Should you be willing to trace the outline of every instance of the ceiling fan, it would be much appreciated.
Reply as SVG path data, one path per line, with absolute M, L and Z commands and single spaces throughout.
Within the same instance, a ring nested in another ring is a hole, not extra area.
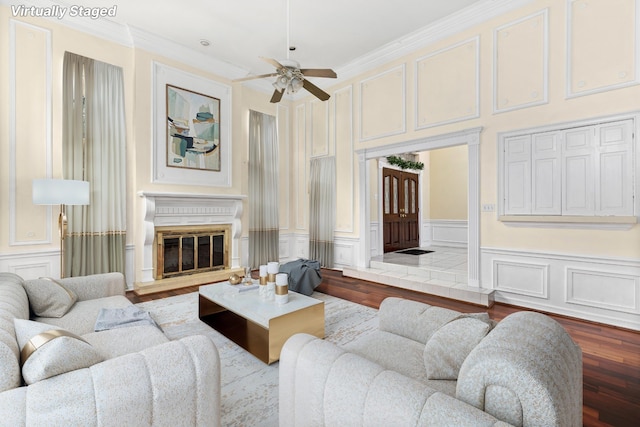
M 271 58 L 260 57 L 261 59 L 271 64 L 276 68 L 276 72 L 266 74 L 251 76 L 234 80 L 236 82 L 269 77 L 277 77 L 273 85 L 275 89 L 270 101 L 272 103 L 280 102 L 285 92 L 289 94 L 294 93 L 303 88 L 324 102 L 329 99 L 330 95 L 309 81 L 306 77 L 337 78 L 337 74 L 331 69 L 306 69 L 300 68 L 300 64 L 296 61 L 289 59 L 289 52 L 297 49 L 289 43 L 289 0 L 287 0 L 287 59 L 279 61 Z

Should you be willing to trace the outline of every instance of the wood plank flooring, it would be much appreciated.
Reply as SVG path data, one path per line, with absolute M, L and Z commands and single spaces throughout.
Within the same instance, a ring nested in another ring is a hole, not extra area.
M 631 427 L 640 426 L 640 332 L 633 331 L 550 314 L 555 319 L 562 324 L 583 351 L 583 422 L 584 426 L 600 426 Z M 498 320 L 523 308 L 497 303 L 491 308 L 487 308 L 456 301 L 342 276 L 341 271 L 322 269 L 323 280 L 317 291 L 372 307 L 378 308 L 383 299 L 390 296 L 402 297 L 464 312 L 475 312 L 486 311 L 493 319 Z M 197 286 L 184 288 L 150 295 L 138 296 L 131 292 L 126 295 L 135 303 L 197 291 Z

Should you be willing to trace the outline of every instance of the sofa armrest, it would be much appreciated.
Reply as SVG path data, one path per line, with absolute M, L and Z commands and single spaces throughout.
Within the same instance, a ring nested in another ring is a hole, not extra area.
M 27 418 L 30 425 L 91 425 L 114 426 L 132 425 L 143 426 L 220 426 L 220 365 L 218 352 L 212 341 L 207 336 L 191 336 L 102 362 L 91 367 L 70 372 L 0 394 L 0 416 L 13 412 L 14 425 L 24 425 Z
M 421 425 L 450 425 L 503 426 L 508 425 L 485 413 L 452 397 L 436 391 L 419 382 L 394 371 L 388 370 L 360 356 L 345 351 L 334 344 L 306 334 L 296 334 L 287 341 L 282 350 L 279 365 L 279 427 L 296 426 L 376 425 L 412 426 Z
M 118 295 L 125 295 L 126 286 L 126 282 L 123 274 L 118 272 L 107 273 L 57 279 L 58 281 L 77 295 L 79 301 L 83 301 L 100 298 Z
M 531 312 L 517 312 L 506 317 L 474 348 L 462 364 L 458 378 L 456 397 L 501 419 L 516 425 L 545 426 L 582 426 L 583 397 L 581 349 L 558 322 L 543 314 Z

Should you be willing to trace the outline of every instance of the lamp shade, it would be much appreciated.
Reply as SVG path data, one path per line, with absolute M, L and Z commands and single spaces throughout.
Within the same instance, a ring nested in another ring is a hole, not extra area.
M 58 179 L 35 179 L 33 182 L 32 193 L 33 203 L 39 205 L 88 205 L 90 198 L 90 183 L 87 181 Z

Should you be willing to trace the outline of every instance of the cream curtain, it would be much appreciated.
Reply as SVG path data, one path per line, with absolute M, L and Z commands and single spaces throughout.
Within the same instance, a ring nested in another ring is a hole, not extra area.
M 126 217 L 126 138 L 123 73 L 121 68 L 65 51 L 63 71 L 63 174 L 65 179 L 89 180 L 91 188 L 90 204 L 86 206 L 69 206 L 67 211 L 69 224 L 67 237 L 65 241 L 65 276 L 76 276 L 116 271 L 125 272 Z
M 248 202 L 249 210 L 249 266 L 255 268 L 268 262 L 279 260 L 279 216 L 278 207 L 279 203 L 278 188 L 278 147 L 277 124 L 276 117 L 250 110 L 249 127 L 249 198 Z
M 331 268 L 334 264 L 334 236 L 336 209 L 336 178 L 335 157 L 312 158 L 310 166 L 310 206 L 309 229 L 309 253 L 310 259 L 319 261 L 322 266 Z

